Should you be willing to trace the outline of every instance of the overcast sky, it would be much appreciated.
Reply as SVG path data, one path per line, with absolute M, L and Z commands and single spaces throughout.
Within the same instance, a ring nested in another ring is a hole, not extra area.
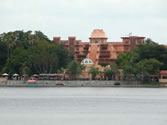
M 32 30 L 40 30 L 45 34 L 51 39 L 55 36 L 60 36 L 64 39 L 66 39 L 70 36 L 76 36 L 78 39 L 86 42 L 88 39 L 93 29 L 103 29 L 109 39 L 108 41 L 121 41 L 120 37 L 124 36 L 128 36 L 131 31 L 133 35 L 144 36 L 150 38 L 155 41 L 163 44 L 167 44 L 167 0 L 0 0 L 0 33 L 11 31 L 20 30 L 25 30 L 23 31 Z

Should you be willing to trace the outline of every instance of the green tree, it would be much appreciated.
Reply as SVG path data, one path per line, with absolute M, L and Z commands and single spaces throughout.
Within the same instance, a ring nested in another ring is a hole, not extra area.
M 2 42 L 3 42 L 7 45 L 8 49 L 8 58 L 10 58 L 12 54 L 14 48 L 16 44 L 15 39 L 14 41 L 15 37 L 14 39 L 14 33 L 12 32 L 8 32 L 10 33 L 4 33 L 0 35 L 1 37 Z
M 58 69 L 62 68 L 61 67 L 65 68 L 69 63 L 70 62 L 74 59 L 72 58 L 74 57 L 70 56 L 69 52 L 66 48 L 65 49 L 63 45 L 59 45 L 53 42 L 49 44 L 53 45 L 52 46 L 50 49 L 50 51 L 55 51 L 53 52 L 57 55 L 58 63 Z
M 28 66 L 24 65 L 22 65 L 20 69 L 20 74 L 25 76 L 30 74 L 30 68 Z
M 104 71 L 104 75 L 105 79 L 107 79 L 111 80 L 113 75 L 114 75 L 114 73 L 111 68 L 105 68 Z
M 135 79 L 137 78 L 138 71 L 136 67 L 136 64 L 132 63 L 127 63 L 124 68 L 123 71 L 126 77 L 131 77 L 129 76 L 134 75 Z
M 127 64 L 131 63 L 135 63 L 138 58 L 138 53 L 133 51 L 132 52 L 128 52 L 120 54 L 118 57 L 116 61 L 116 65 L 121 69 L 124 69 Z
M 167 70 L 167 64 L 166 66 L 167 58 L 167 48 L 161 45 L 157 45 L 156 43 L 149 39 L 148 38 L 145 42 L 145 44 L 137 46 L 137 47 L 130 52 L 120 54 L 117 59 L 116 62 L 116 63 L 119 67 L 120 68 L 124 70 L 124 73 L 129 74 L 139 74 L 139 72 L 143 69 L 137 68 L 136 64 L 138 64 L 138 67 L 141 62 L 141 61 L 145 60 L 154 59 L 160 62 L 161 63 L 160 68 L 160 70 Z
M 88 74 L 91 74 L 92 75 L 92 79 L 95 80 L 96 76 L 96 75 L 100 73 L 98 68 L 93 65 L 92 67 L 91 65 L 89 72 L 88 70 Z
M 71 64 L 70 62 L 67 69 L 67 72 L 69 75 L 71 79 L 77 78 L 75 77 L 80 74 L 81 74 L 82 70 L 80 64 L 77 64 L 79 63 L 75 60 L 73 60 L 72 62 L 71 60 Z
M 149 44 L 153 45 L 157 44 L 153 41 L 151 40 L 153 39 L 148 38 L 144 41 L 145 44 Z
M 78 65 L 80 66 L 81 71 L 85 70 L 86 66 L 82 64 Z
M 167 48 L 163 47 L 165 46 L 160 45 L 148 44 L 143 44 L 145 45 L 141 45 L 137 47 L 134 51 L 137 53 L 138 53 L 138 57 L 136 63 L 144 59 L 149 59 L 153 58 L 163 63 L 163 66 L 162 64 L 160 69 L 162 70 L 166 70 L 167 69 L 167 65 L 165 65 L 167 60 Z
M 144 75 L 147 76 L 155 74 L 159 74 L 161 65 L 164 65 L 162 63 L 155 59 L 151 58 L 152 59 L 146 59 L 142 60 L 136 64 L 137 70 L 138 68 L 139 73 Z
M 28 32 L 20 31 L 16 31 L 12 32 L 4 33 L 0 34 L 0 38 L 2 42 L 6 44 L 8 48 L 8 58 L 10 58 L 13 54 L 14 49 L 20 47 L 28 48 L 29 47 L 33 45 L 37 45 L 38 43 L 42 41 L 46 41 L 50 42 L 50 41 L 47 37 L 47 36 L 43 34 L 43 33 L 39 31 L 35 31 L 33 35 L 32 31 L 26 31 Z
M 6 55 L 7 51 L 7 46 L 3 43 L 0 41 L 0 73 L 5 64 L 7 59 L 7 53 Z
M 26 49 L 23 47 L 19 47 L 14 50 L 13 53 L 12 57 L 8 59 L 4 68 L 3 71 L 8 72 L 11 74 L 16 72 L 19 73 L 19 69 L 24 65 L 30 68 L 30 73 L 53 73 L 57 72 L 58 69 L 66 67 L 67 63 L 70 61 L 67 50 L 61 46 L 60 46 L 55 43 L 51 43 L 47 41 L 42 41 L 36 45 L 33 45 L 33 46 Z M 59 54 L 62 53 L 64 54 Z M 61 62 L 64 61 L 66 62 Z
M 117 64 L 113 63 L 115 64 L 110 64 L 109 67 L 105 68 L 104 70 L 104 74 L 105 78 L 110 79 L 112 80 L 114 76 L 115 77 L 117 74 L 118 76 L 118 72 L 119 73 Z
M 56 72 L 58 64 L 58 60 L 57 55 L 55 51 L 57 50 L 52 48 L 55 48 L 46 41 L 43 41 L 38 44 L 39 45 L 34 46 L 28 50 L 31 52 L 30 61 L 32 66 L 36 73 L 51 73 Z M 56 49 L 56 46 L 55 47 Z
M 7 61 L 4 68 L 3 67 L 3 72 L 8 72 L 10 74 L 18 73 L 19 75 L 19 70 L 22 66 L 24 64 L 28 64 L 30 57 L 29 59 L 29 55 L 28 51 L 22 48 L 18 48 L 14 50 L 16 51 L 13 52 L 13 56 L 9 59 Z

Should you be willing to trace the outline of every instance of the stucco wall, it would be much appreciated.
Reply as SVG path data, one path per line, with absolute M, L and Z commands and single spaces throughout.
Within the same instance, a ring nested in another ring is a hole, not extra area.
M 0 77 L 0 84 L 4 84 L 7 83 L 7 77 Z
M 114 86 L 118 86 L 120 85 L 115 85 L 115 83 L 119 84 L 118 83 L 122 86 L 133 85 L 141 85 L 141 83 L 137 81 L 99 81 L 95 80 L 89 81 L 91 80 L 85 81 L 81 81 L 77 80 L 73 81 L 65 81 L 61 80 L 57 81 L 50 81 L 44 80 L 46 81 L 41 80 L 37 81 L 36 82 L 36 86 L 47 87 L 63 86 L 62 85 L 69 87 L 107 87 Z M 13 80 L 9 80 L 11 81 L 7 81 L 7 83 L 1 83 L 0 85 L 3 86 L 7 86 L 26 87 L 30 84 L 27 83 L 27 81 Z
M 167 79 L 159 79 L 159 82 L 166 83 L 167 83 Z

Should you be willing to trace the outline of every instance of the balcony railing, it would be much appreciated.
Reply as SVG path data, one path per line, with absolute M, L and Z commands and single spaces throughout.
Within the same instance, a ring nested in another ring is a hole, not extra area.
M 100 53 L 103 54 L 110 54 L 110 51 L 102 50 L 100 50 Z
M 105 55 L 100 55 L 99 58 L 110 58 L 111 55 L 107 54 Z

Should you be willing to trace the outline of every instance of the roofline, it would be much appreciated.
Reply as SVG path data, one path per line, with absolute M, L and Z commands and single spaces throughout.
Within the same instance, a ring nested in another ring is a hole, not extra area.
M 98 38 L 99 39 L 100 38 L 105 39 L 109 39 L 106 37 L 89 37 L 89 39 L 93 39 Z
M 130 38 L 144 38 L 146 37 L 134 36 L 130 36 L 128 37 L 121 37 L 122 39 L 127 38 L 127 39 Z

